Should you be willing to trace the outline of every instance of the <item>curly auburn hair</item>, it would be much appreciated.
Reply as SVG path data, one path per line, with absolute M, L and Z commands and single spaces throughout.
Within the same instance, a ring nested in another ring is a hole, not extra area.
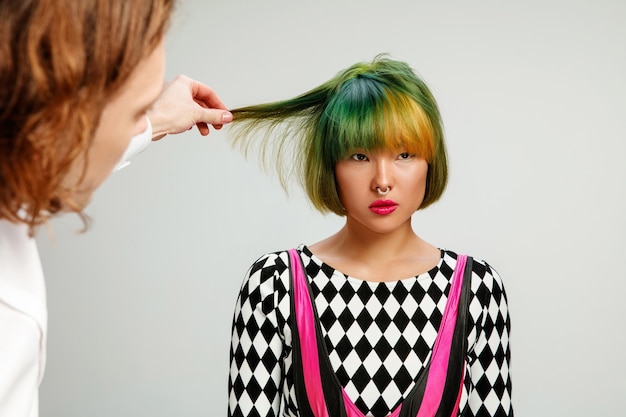
M 87 152 L 106 103 L 125 83 L 137 65 L 150 54 L 163 38 L 172 14 L 175 0 L 1 0 L 0 5 L 0 118 L 0 219 L 29 224 L 31 231 L 61 209 L 80 212 L 80 208 L 73 200 L 72 190 L 62 186 L 63 180 L 74 163 Z

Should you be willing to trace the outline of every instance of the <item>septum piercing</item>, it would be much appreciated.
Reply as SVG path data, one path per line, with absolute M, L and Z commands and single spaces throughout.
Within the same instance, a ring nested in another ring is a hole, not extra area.
M 390 187 L 388 185 L 386 189 L 384 192 L 383 192 L 380 187 L 376 187 L 376 189 L 379 195 L 382 196 L 386 195 L 390 191 Z

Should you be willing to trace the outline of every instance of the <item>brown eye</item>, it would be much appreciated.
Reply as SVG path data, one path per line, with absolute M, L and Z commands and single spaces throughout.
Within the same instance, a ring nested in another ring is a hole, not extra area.
M 351 158 L 352 159 L 356 161 L 367 161 L 367 157 L 366 155 L 357 153 L 357 154 L 352 155 Z

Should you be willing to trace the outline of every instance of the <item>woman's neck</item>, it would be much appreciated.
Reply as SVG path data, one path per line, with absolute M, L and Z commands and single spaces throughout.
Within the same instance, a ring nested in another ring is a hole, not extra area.
M 393 281 L 414 276 L 427 271 L 436 266 L 440 258 L 440 250 L 421 239 L 413 230 L 410 221 L 390 233 L 380 233 L 360 227 L 356 224 L 347 221 L 344 227 L 337 233 L 324 240 L 308 247 L 320 259 L 337 270 L 356 278 L 371 281 Z

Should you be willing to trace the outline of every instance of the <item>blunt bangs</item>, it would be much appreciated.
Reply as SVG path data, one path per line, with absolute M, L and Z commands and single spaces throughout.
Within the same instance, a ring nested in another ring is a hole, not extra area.
M 432 124 L 429 118 L 415 100 L 406 95 L 389 93 L 388 100 L 388 104 L 382 109 L 383 117 L 385 122 L 384 127 L 383 137 L 385 141 L 385 148 L 391 149 L 395 149 L 415 154 L 431 163 L 434 155 L 435 143 L 435 137 Z
M 330 101 L 321 118 L 319 128 L 320 150 L 326 167 L 332 169 L 339 160 L 345 158 L 356 149 L 371 151 L 386 149 L 392 149 L 416 154 L 430 163 L 433 157 L 435 145 L 432 123 L 418 103 L 408 95 L 392 91 L 376 80 L 361 76 L 347 81 Z

